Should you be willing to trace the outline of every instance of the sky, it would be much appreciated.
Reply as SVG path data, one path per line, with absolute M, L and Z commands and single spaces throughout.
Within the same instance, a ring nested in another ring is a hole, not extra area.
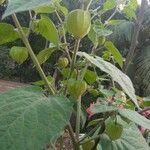
M 141 0 L 137 0 L 139 4 L 141 4 Z

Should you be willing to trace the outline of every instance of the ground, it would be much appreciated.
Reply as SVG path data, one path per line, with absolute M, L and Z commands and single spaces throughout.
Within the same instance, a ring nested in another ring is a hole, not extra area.
M 25 85 L 25 84 L 20 83 L 18 82 L 14 82 L 2 80 L 0 80 L 0 93 L 11 90 L 12 89 Z

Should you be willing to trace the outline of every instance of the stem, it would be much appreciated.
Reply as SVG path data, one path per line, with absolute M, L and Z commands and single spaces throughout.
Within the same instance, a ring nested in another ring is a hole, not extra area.
M 54 149 L 52 150 L 57 150 L 54 144 L 51 144 L 51 147 Z
M 55 93 L 54 89 L 53 88 L 49 82 L 39 63 L 33 51 L 27 38 L 20 24 L 16 15 L 17 14 L 13 14 L 12 17 L 15 24 L 19 31 L 20 37 L 21 35 L 22 40 L 27 48 L 31 58 L 35 66 L 41 77 L 45 83 L 50 93 L 54 95 Z
M 70 63 L 71 61 L 71 57 L 70 56 L 68 47 L 66 45 L 65 50 L 65 51 L 68 57 L 69 61 Z M 63 22 L 58 12 L 56 11 L 55 10 L 56 16 L 57 16 L 60 23 L 63 24 Z M 64 27 L 62 27 L 63 33 L 63 37 L 64 43 L 67 43 L 67 40 L 66 39 Z
M 86 10 L 89 10 L 89 8 L 93 0 L 90 0 L 90 1 L 87 6 Z
M 87 62 L 86 66 L 84 67 L 81 74 L 80 79 L 82 81 L 88 68 L 90 64 L 90 62 Z M 95 54 L 95 51 L 98 45 L 94 45 L 96 46 L 93 46 L 91 53 L 92 55 Z
M 81 97 L 79 97 L 79 99 L 77 101 L 77 110 L 76 123 L 76 137 L 78 143 L 79 141 L 80 127 L 80 121 L 81 107 Z
M 97 135 L 97 136 L 91 138 L 86 140 L 86 141 L 81 142 L 80 145 L 87 143 L 93 140 L 95 140 L 101 137 L 99 136 L 101 135 Z
M 74 132 L 71 125 L 70 126 L 70 122 L 68 126 L 67 124 L 67 128 L 69 132 L 69 134 L 71 138 L 74 149 L 75 148 L 77 144 L 76 139 L 74 135 Z
M 60 139 L 60 150 L 63 150 L 63 146 L 64 142 L 63 140 L 63 136 L 61 136 Z
M 80 141 L 80 142 L 85 141 L 83 140 L 91 136 L 100 126 L 100 124 L 98 124 L 91 130 L 89 130 L 91 131 L 87 133 Z
M 76 61 L 77 53 L 79 49 L 80 41 L 80 39 L 77 39 L 75 42 L 75 44 L 72 58 L 71 67 L 70 76 L 70 78 L 72 74 L 75 66 Z
M 114 17 L 117 12 L 117 8 L 116 7 L 114 11 L 109 18 L 105 21 L 104 25 L 108 25 L 106 24 Z

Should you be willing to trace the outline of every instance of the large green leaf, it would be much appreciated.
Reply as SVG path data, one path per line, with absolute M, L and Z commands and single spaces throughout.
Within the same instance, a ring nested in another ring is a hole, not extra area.
M 42 150 L 48 144 L 55 141 L 60 135 L 63 129 L 67 124 L 69 120 L 72 110 L 72 105 L 67 98 L 50 96 L 48 97 L 44 96 L 39 88 L 30 86 L 28 87 L 24 87 L 13 90 L 0 95 L 0 149 L 3 150 Z
M 24 11 L 33 9 L 34 8 L 41 6 L 47 5 L 51 3 L 51 0 L 9 0 L 7 8 L 3 16 L 3 18 L 15 13 Z
M 14 41 L 19 38 L 19 35 L 15 30 L 14 26 L 11 25 L 6 23 L 0 23 L 0 45 L 10 42 Z
M 100 57 L 96 56 L 95 57 L 91 56 L 88 54 L 84 52 L 78 52 L 78 55 L 83 56 L 86 58 L 93 64 L 99 68 L 103 71 L 107 73 L 111 76 L 113 80 L 117 82 L 128 95 L 132 100 L 137 107 L 139 107 L 137 101 L 134 88 L 133 89 L 133 85 L 129 77 L 122 72 L 116 67 L 110 63 L 105 61 Z
M 109 137 L 105 134 L 101 137 L 100 144 L 100 148 L 99 146 L 98 150 L 148 150 L 150 149 L 142 135 L 134 124 L 129 124 L 124 130 L 122 135 L 120 139 L 113 141 L 111 141 Z
M 121 54 L 118 49 L 114 46 L 114 45 L 111 41 L 107 42 L 109 41 L 105 42 L 104 46 L 105 46 L 106 49 L 110 51 L 113 56 L 115 60 L 120 66 L 122 69 L 123 63 L 123 58 Z
M 127 109 L 121 109 L 120 111 L 119 109 L 120 116 L 121 114 L 124 118 L 125 117 L 139 125 L 145 128 L 150 130 L 150 120 L 146 119 L 146 118 L 135 111 Z
M 33 31 L 38 33 L 40 34 L 48 40 L 54 44 L 57 45 L 59 44 L 59 37 L 58 32 L 53 22 L 46 16 L 41 16 L 41 19 L 37 21 L 36 19 L 35 23 L 34 21 L 32 27 Z

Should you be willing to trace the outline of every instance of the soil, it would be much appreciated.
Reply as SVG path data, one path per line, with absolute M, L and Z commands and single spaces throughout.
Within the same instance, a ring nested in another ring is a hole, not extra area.
M 67 130 L 66 130 L 63 135 L 62 137 L 63 141 L 62 145 L 63 143 L 63 146 L 60 145 L 61 141 L 60 143 L 60 139 L 57 140 L 59 141 L 57 141 L 55 146 L 54 147 L 56 148 L 54 148 L 50 145 L 49 144 L 47 148 L 49 148 L 46 150 L 73 150 L 71 139 Z
M 12 89 L 14 89 L 18 87 L 24 86 L 25 84 L 17 82 L 13 82 L 4 80 L 0 80 L 0 93 L 8 91 Z

